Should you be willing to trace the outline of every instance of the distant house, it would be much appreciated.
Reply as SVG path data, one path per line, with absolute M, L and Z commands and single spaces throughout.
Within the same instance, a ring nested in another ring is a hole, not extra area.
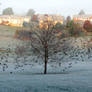
M 20 16 L 10 15 L 3 15 L 1 16 L 0 17 L 0 24 L 5 25 L 14 26 L 18 27 L 22 27 L 23 26 L 23 22 L 30 22 L 31 18 L 31 17 L 24 16 Z
M 37 19 L 41 28 L 43 26 L 43 22 L 46 20 L 51 21 L 53 21 L 54 26 L 55 24 L 59 23 L 63 24 L 64 17 L 60 15 L 56 15 L 46 14 L 39 14 L 38 16 L 37 14 Z
M 47 15 L 49 14 L 43 14 L 45 15 L 41 14 L 43 15 L 38 15 L 38 19 L 41 23 L 43 20 L 48 20 L 46 19 L 54 21 L 55 24 L 59 22 L 59 23 L 63 24 L 63 16 L 59 15 L 49 15 L 51 14 Z
M 52 21 L 53 21 L 53 24 L 59 23 L 63 24 L 64 17 L 60 15 L 55 15 L 51 14 L 53 15 L 49 14 L 37 14 L 39 15 L 34 15 L 32 19 L 32 20 L 37 21 L 38 21 L 40 25 L 41 27 L 41 25 L 45 20 Z
M 79 24 L 83 25 L 86 20 L 90 21 L 91 23 L 92 21 L 92 15 L 75 15 L 74 14 L 73 19 L 75 23 L 79 23 Z

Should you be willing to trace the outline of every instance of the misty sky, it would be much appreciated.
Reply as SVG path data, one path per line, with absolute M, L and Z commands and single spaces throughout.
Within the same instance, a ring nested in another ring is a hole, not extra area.
M 2 10 L 3 9 L 8 7 L 12 7 L 15 13 L 16 12 L 17 14 L 21 14 L 26 13 L 29 8 L 33 8 L 37 13 L 41 13 L 45 14 L 43 13 L 55 14 L 59 14 L 64 15 L 64 16 L 77 14 L 82 8 L 86 13 L 91 14 L 92 14 L 92 0 L 0 0 L 1 3 L 0 8 L 0 14 Z

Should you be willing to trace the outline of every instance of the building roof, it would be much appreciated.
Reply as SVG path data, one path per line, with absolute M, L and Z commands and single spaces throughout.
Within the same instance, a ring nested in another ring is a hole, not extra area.
M 0 18 L 32 18 L 28 16 L 22 16 L 10 15 L 0 15 Z
M 39 14 L 38 17 L 38 19 L 43 19 L 47 17 L 57 20 L 61 20 L 62 18 L 62 21 L 64 17 L 60 15 L 47 14 Z
M 89 15 L 74 15 L 73 18 L 87 18 L 92 17 L 92 14 L 87 14 Z

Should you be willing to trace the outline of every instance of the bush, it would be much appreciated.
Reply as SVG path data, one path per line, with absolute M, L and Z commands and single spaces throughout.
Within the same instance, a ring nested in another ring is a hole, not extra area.
M 58 37 L 64 38 L 67 37 L 68 34 L 66 30 L 65 29 L 65 25 L 60 24 L 62 23 L 58 23 L 54 26 L 55 32 L 56 32 Z
M 16 30 L 15 37 L 16 38 L 23 40 L 30 40 L 31 36 L 31 32 L 26 30 Z
M 66 25 L 66 28 L 72 28 L 74 23 L 74 21 L 68 21 Z
M 53 27 L 57 30 L 63 30 L 64 29 L 64 25 L 60 24 L 62 23 L 58 23 Z
M 68 22 L 66 26 L 67 30 L 69 30 L 70 37 L 71 36 L 81 36 L 85 34 L 83 33 L 85 33 L 83 28 L 78 24 L 77 24 L 72 21 L 71 21 L 69 22 Z
M 29 23 L 24 21 L 23 24 L 24 27 L 29 27 Z
M 63 30 L 62 33 L 61 37 L 62 35 L 62 38 L 70 37 L 70 35 L 68 30 Z

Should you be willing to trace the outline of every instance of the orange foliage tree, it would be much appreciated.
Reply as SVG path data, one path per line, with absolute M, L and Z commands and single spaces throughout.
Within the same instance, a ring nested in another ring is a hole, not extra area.
M 86 31 L 91 32 L 92 32 L 92 26 L 91 22 L 87 20 L 86 22 L 85 20 L 83 27 Z

